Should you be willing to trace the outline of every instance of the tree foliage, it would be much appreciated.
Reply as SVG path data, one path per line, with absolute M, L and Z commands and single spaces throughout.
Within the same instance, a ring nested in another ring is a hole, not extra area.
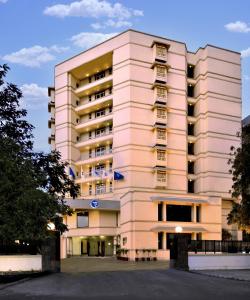
M 242 127 L 241 142 L 242 140 L 241 147 L 237 148 L 231 147 L 231 158 L 229 161 L 231 168 L 230 172 L 232 175 L 233 182 L 232 191 L 232 197 L 240 199 L 239 203 L 234 203 L 231 211 L 228 217 L 228 223 L 231 224 L 235 223 L 238 224 L 239 228 L 244 229 L 248 231 L 250 230 L 250 125 Z
M 6 65 L 0 66 L 0 239 L 5 240 L 31 240 L 42 239 L 49 235 L 47 223 L 52 221 L 61 233 L 68 229 L 63 222 L 62 216 L 66 214 L 71 214 L 71 210 L 65 203 L 65 197 L 69 196 L 75 198 L 79 191 L 79 187 L 66 175 L 67 163 L 61 161 L 60 153 L 56 151 L 46 154 L 41 152 L 37 153 L 33 151 L 32 131 L 34 127 L 25 119 L 28 112 L 20 107 L 21 91 L 14 85 L 10 83 L 6 83 L 5 78 L 9 69 Z

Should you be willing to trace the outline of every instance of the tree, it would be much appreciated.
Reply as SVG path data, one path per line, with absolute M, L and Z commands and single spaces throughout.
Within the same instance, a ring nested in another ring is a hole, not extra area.
M 22 96 L 21 92 L 15 85 L 5 82 L 5 78 L 9 69 L 6 65 L 0 67 L 0 239 L 13 241 L 17 239 L 22 240 L 37 240 L 45 238 L 49 235 L 48 226 L 48 222 L 53 222 L 55 226 L 61 233 L 67 230 L 67 226 L 63 223 L 62 215 L 71 214 L 71 209 L 66 204 L 64 198 L 68 196 L 75 198 L 79 191 L 79 187 L 67 176 L 66 171 L 68 164 L 61 161 L 60 152 L 54 151 L 48 154 L 34 152 L 33 148 L 32 131 L 34 127 L 25 120 L 27 114 L 26 110 L 20 108 L 19 102 Z
M 239 228 L 245 230 L 250 231 L 250 125 L 242 127 L 241 142 L 241 147 L 236 148 L 231 146 L 231 154 L 232 158 L 228 160 L 231 167 L 230 173 L 232 174 L 233 183 L 232 190 L 232 197 L 240 199 L 239 203 L 234 203 L 231 211 L 228 217 L 228 224 L 232 224 L 234 223 L 238 224 Z

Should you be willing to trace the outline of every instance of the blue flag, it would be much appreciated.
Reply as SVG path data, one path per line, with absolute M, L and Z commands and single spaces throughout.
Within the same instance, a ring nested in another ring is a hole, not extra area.
M 69 175 L 73 177 L 73 179 L 75 179 L 75 175 L 74 172 L 70 166 L 69 168 Z
M 115 171 L 114 172 L 114 180 L 120 180 L 124 179 L 124 176 L 121 174 Z

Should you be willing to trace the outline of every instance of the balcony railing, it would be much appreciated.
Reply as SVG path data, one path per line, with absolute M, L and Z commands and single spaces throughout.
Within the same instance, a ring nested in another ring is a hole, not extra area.
M 113 177 L 113 170 L 111 169 L 107 169 L 102 170 L 93 170 L 90 172 L 84 172 L 79 176 L 77 177 L 80 178 L 87 179 L 91 178 L 95 177 L 94 178 L 98 179 L 109 178 Z

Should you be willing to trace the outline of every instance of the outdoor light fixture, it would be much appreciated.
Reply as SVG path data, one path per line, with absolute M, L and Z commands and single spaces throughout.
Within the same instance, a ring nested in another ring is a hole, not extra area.
M 49 222 L 47 225 L 47 229 L 51 231 L 54 231 L 55 229 L 55 224 L 53 222 Z
M 176 234 L 177 233 L 181 233 L 183 230 L 184 229 L 180 226 L 176 226 L 175 229 Z

